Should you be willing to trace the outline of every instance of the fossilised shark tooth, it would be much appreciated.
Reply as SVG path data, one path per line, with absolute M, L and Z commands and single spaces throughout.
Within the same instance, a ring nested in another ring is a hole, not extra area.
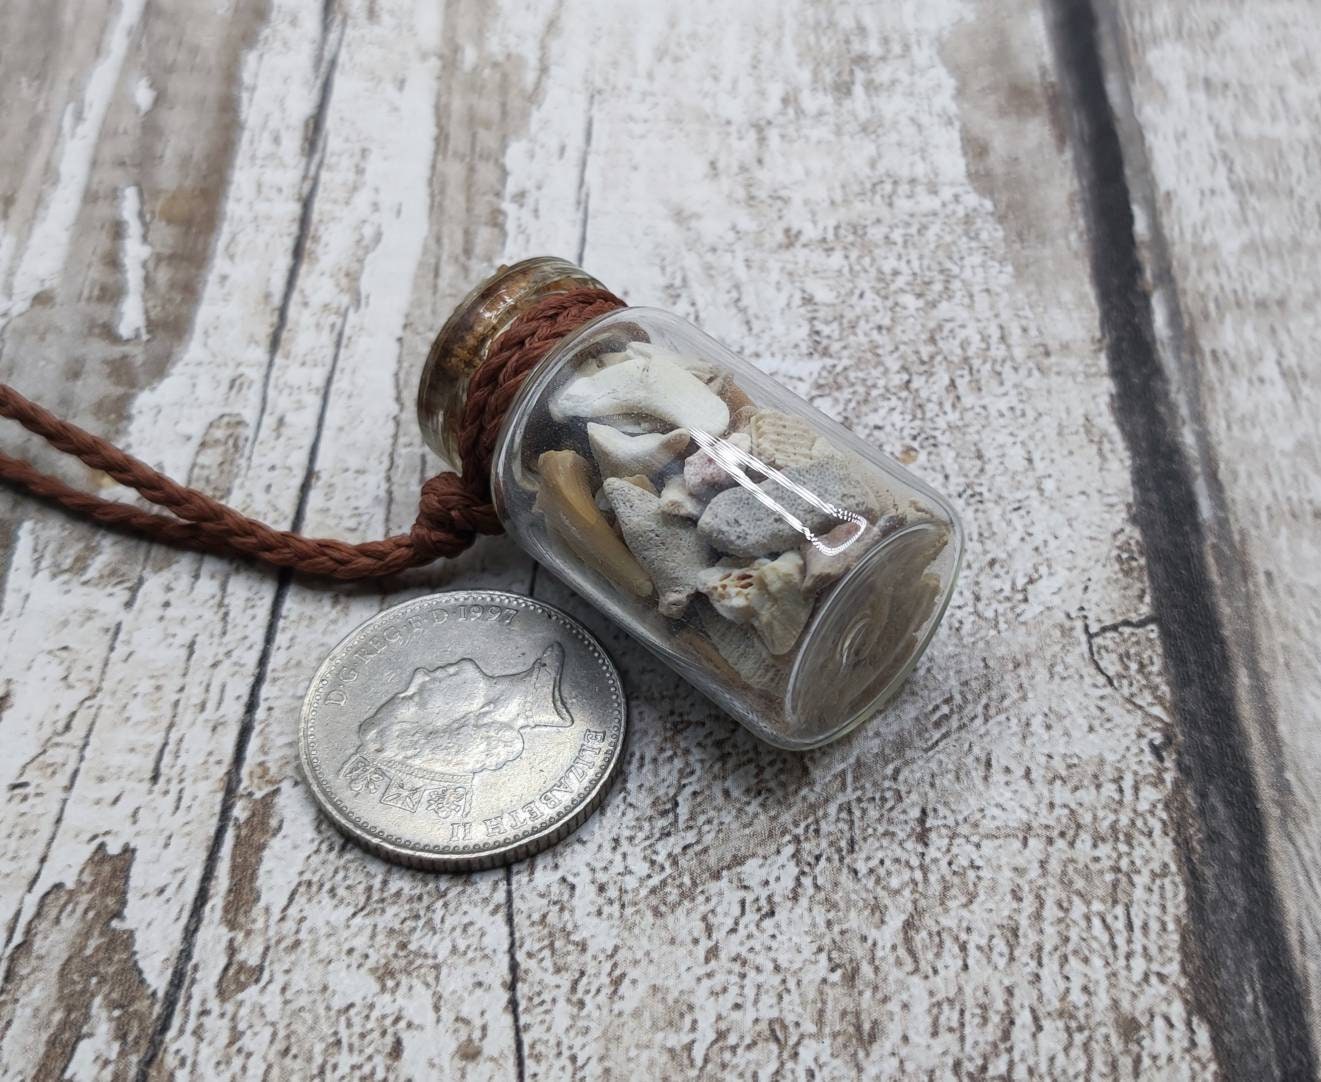
M 737 430 L 744 430 L 747 424 L 757 411 L 757 407 L 753 401 L 741 387 L 731 379 L 727 377 L 721 383 L 718 392 L 730 410 L 733 426 Z
M 662 513 L 658 498 L 618 478 L 606 478 L 603 486 L 629 549 L 654 580 L 659 596 L 658 608 L 662 615 L 673 618 L 681 615 L 697 589 L 697 575 L 712 562 L 712 554 L 691 522 Z
M 550 532 L 563 541 L 582 562 L 625 590 L 639 597 L 649 597 L 654 589 L 651 578 L 612 529 L 595 504 L 589 478 L 589 468 L 585 459 L 573 450 L 546 451 L 537 459 L 541 480 L 537 501 Z M 628 482 L 618 481 L 626 487 L 633 488 Z
M 657 472 L 679 455 L 690 444 L 690 437 L 686 429 L 676 429 L 670 432 L 636 435 L 627 435 L 608 425 L 588 423 L 587 433 L 593 456 L 603 477 L 623 477 Z
M 638 414 L 720 436 L 728 429 L 730 416 L 725 402 L 693 374 L 666 360 L 634 355 L 625 360 L 590 374 L 576 376 L 553 396 L 549 405 L 551 416 L 559 422 L 575 417 L 599 418 L 622 414 Z

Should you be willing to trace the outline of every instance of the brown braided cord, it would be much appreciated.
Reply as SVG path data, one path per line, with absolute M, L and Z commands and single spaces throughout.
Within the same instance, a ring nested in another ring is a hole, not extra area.
M 329 538 L 311 538 L 275 528 L 240 513 L 197 490 L 181 485 L 105 440 L 59 418 L 0 382 L 0 415 L 14 420 L 62 451 L 105 473 L 170 513 L 159 514 L 80 491 L 16 458 L 0 453 L 0 480 L 111 527 L 132 530 L 168 544 L 219 554 L 243 554 L 272 565 L 343 580 L 386 576 L 464 551 L 479 534 L 496 534 L 503 529 L 490 500 L 490 465 L 502 421 L 524 379 L 562 337 L 588 321 L 624 305 L 607 290 L 583 288 L 550 295 L 519 316 L 495 341 L 485 362 L 472 374 L 458 431 L 462 476 L 449 471 L 432 477 L 422 486 L 417 519 L 408 533 L 357 544 Z

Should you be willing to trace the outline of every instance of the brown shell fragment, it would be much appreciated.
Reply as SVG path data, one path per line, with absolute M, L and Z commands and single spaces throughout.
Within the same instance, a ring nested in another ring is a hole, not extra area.
M 731 416 L 737 420 L 741 414 L 745 423 L 756 411 L 757 407 L 753 401 L 740 386 L 731 379 L 726 378 L 722 383 L 719 392 L 720 396 L 729 408 Z M 744 425 L 736 423 L 734 427 L 740 430 Z
M 639 597 L 648 597 L 654 592 L 651 578 L 611 527 L 596 505 L 590 481 L 590 471 L 587 461 L 573 450 L 544 451 L 537 460 L 541 481 L 537 504 L 545 518 L 548 530 L 565 544 L 585 564 L 625 590 Z

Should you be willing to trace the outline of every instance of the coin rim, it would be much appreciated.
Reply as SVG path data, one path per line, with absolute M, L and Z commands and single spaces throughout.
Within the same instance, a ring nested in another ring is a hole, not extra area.
M 386 608 L 358 625 L 329 650 L 313 676 L 303 703 L 299 725 L 299 757 L 302 773 L 321 811 L 341 833 L 365 850 L 392 862 L 424 870 L 454 872 L 482 870 L 516 862 L 549 848 L 576 830 L 599 807 L 617 771 L 628 730 L 627 704 L 617 669 L 597 639 L 573 617 L 554 606 L 533 598 L 501 591 L 464 591 L 433 593 Z M 382 831 L 355 818 L 346 805 L 339 801 L 317 769 L 320 762 L 315 731 L 317 696 L 333 668 L 332 659 L 385 618 L 411 608 L 469 604 L 498 603 L 541 612 L 579 638 L 596 657 L 611 686 L 611 697 L 618 722 L 618 738 L 583 800 L 568 818 L 543 825 L 542 829 L 503 840 L 499 849 L 489 849 L 477 843 L 462 847 L 420 847 L 394 835 L 379 836 Z

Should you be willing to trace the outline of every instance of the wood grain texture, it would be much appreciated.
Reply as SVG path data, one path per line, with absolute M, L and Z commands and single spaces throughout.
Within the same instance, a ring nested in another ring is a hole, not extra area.
M 1215 1077 L 1211 1032 L 1196 1007 L 1172 711 L 1089 271 L 1070 150 L 1042 14 L 1033 2 L 805 5 L 741 1 L 703 10 L 642 3 L 266 4 L 107 2 L 87 11 L 36 0 L 0 12 L 0 85 L 33 119 L 0 156 L 0 372 L 67 414 L 115 434 L 134 452 L 278 524 L 360 538 L 404 528 L 429 470 L 410 404 L 427 341 L 459 296 L 496 261 L 550 251 L 577 258 L 624 297 L 687 315 L 949 493 L 969 526 L 968 568 L 943 628 L 905 693 L 885 716 L 829 750 L 793 757 L 758 745 L 502 539 L 380 591 L 321 587 L 105 535 L 28 503 L 6 502 L 0 689 L 6 835 L 0 841 L 0 1064 L 8 1077 L 691 1077 Z M 363 856 L 318 819 L 296 770 L 295 719 L 307 681 L 326 649 L 382 605 L 453 584 L 532 591 L 584 618 L 621 665 L 634 728 L 618 787 L 593 821 L 558 848 L 509 870 L 456 879 L 402 871 Z
M 1321 740 L 1314 720 L 1321 711 L 1321 674 L 1315 645 L 1321 637 L 1321 584 L 1308 557 L 1321 508 L 1321 441 L 1315 421 L 1321 398 L 1314 344 L 1318 333 L 1321 204 L 1312 181 L 1321 160 L 1321 139 L 1315 122 L 1321 94 L 1316 75 L 1321 33 L 1312 4 L 1277 1 L 1244 9 L 1237 5 L 1120 4 L 1104 19 L 1127 170 L 1138 211 L 1137 232 L 1152 285 L 1158 350 L 1175 392 L 1184 437 L 1195 465 L 1200 505 L 1232 667 L 1233 683 L 1263 814 L 1267 852 L 1290 951 L 1307 1004 L 1313 1047 L 1321 1046 L 1321 985 L 1316 978 L 1321 948 Z

